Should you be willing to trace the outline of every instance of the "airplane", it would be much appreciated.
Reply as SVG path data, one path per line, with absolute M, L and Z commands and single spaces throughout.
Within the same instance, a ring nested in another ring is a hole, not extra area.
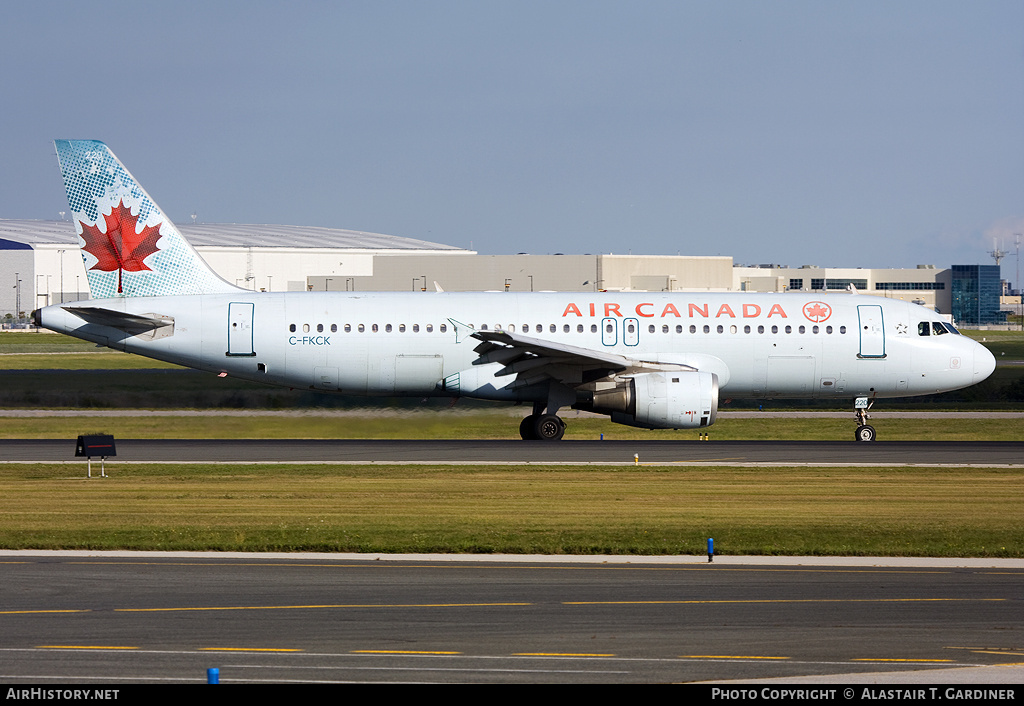
M 613 422 L 648 429 L 700 429 L 714 424 L 721 398 L 812 398 L 855 401 L 856 441 L 876 439 L 866 413 L 876 399 L 931 394 L 974 385 L 992 374 L 996 360 L 986 348 L 963 335 L 934 311 L 913 303 L 852 293 L 545 292 L 541 293 L 256 292 L 233 286 L 214 273 L 105 144 L 89 140 L 56 140 L 55 146 L 86 269 L 91 300 L 42 307 L 33 313 L 36 325 L 116 349 L 217 374 L 292 388 L 371 396 L 451 396 L 532 404 L 532 412 L 521 421 L 520 436 L 527 440 L 559 440 L 566 430 L 558 411 L 566 407 L 608 415 Z

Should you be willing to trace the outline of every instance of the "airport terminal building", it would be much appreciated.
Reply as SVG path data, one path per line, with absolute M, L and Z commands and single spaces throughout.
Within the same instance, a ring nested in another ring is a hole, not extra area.
M 846 291 L 851 285 L 863 293 L 912 301 L 950 315 L 961 325 L 998 324 L 1006 319 L 999 311 L 999 267 L 983 265 L 957 266 L 945 269 L 923 264 L 915 269 L 824 268 L 815 266 L 735 265 L 732 257 L 624 255 L 606 254 L 562 255 L 483 255 L 463 248 L 402 237 L 340 229 L 282 225 L 198 224 L 177 227 L 221 278 L 240 287 L 260 291 L 571 291 L 742 291 L 765 292 L 808 291 Z M 0 288 L 0 316 L 7 324 L 41 306 L 89 298 L 85 272 L 73 223 L 64 221 L 0 220 Z

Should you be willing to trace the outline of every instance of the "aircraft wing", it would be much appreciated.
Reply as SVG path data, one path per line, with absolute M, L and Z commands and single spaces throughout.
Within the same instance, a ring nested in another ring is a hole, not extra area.
M 539 339 L 505 331 L 478 331 L 470 335 L 482 342 L 473 349 L 481 356 L 476 364 L 501 363 L 505 366 L 497 372 L 496 376 L 517 375 L 516 387 L 531 385 L 549 379 L 573 386 L 607 377 L 616 374 L 630 374 L 659 371 L 693 371 L 697 369 L 689 365 L 640 360 L 612 353 Z

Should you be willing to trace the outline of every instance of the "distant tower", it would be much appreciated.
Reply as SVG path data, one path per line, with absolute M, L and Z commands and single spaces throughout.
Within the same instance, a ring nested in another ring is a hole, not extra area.
M 997 245 L 996 238 L 993 239 L 994 249 L 988 252 L 989 255 L 993 257 L 997 266 L 1000 265 L 1002 258 L 1008 254 L 1007 251 L 1000 250 Z

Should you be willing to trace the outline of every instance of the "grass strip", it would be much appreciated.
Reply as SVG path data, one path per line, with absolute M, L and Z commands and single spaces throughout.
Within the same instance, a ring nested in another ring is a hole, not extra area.
M 709 536 L 720 554 L 1024 557 L 1024 527 L 1019 510 L 1024 499 L 1024 469 L 887 468 L 571 467 L 296 466 L 206 465 L 169 466 L 108 463 L 109 478 L 85 480 L 84 465 L 3 465 L 5 501 L 0 512 L 0 546 L 4 548 L 271 551 L 433 552 L 587 554 L 703 554 Z
M 79 434 L 103 432 L 119 438 L 158 439 L 186 438 L 207 439 L 394 439 L 435 440 L 472 439 L 493 440 L 518 439 L 520 418 L 506 413 L 479 412 L 454 414 L 449 412 L 378 415 L 368 410 L 365 416 L 184 416 L 62 417 L 4 417 L 0 411 L 0 439 L 75 439 Z M 604 418 L 567 418 L 566 440 L 612 440 L 696 440 L 704 432 L 713 440 L 852 440 L 855 427 L 852 413 L 849 419 L 808 419 L 786 418 L 723 419 L 704 430 L 642 430 L 615 424 Z M 950 421 L 930 419 L 885 419 L 874 422 L 880 440 L 973 441 L 1021 441 L 1024 437 L 1019 420 L 962 418 Z

